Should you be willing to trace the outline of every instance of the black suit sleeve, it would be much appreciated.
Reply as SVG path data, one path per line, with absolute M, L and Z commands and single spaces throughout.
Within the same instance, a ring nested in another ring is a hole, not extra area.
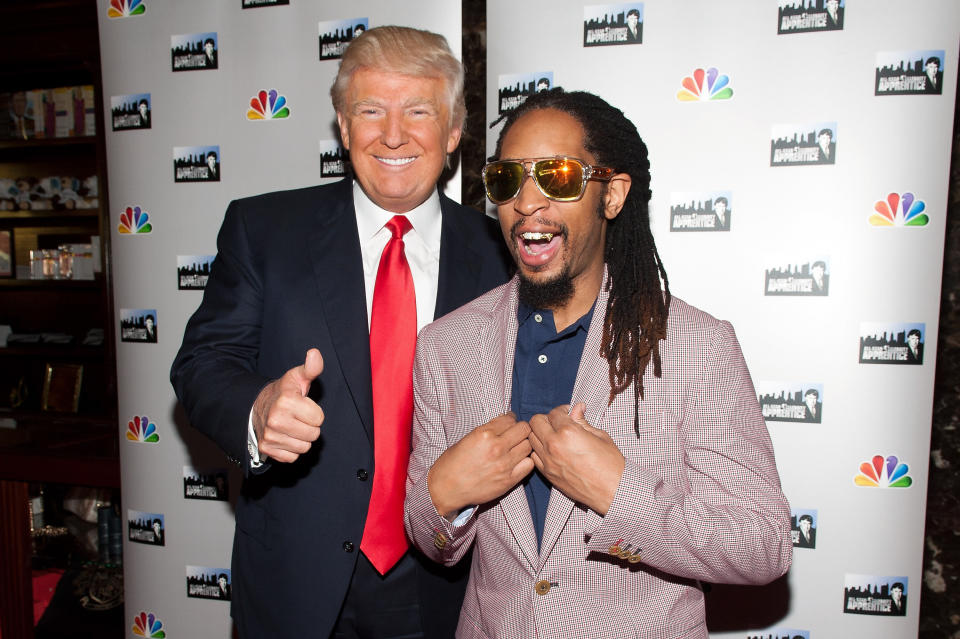
M 177 396 L 185 408 L 192 425 L 210 438 L 233 460 L 248 469 L 247 424 L 253 403 L 261 389 L 272 380 L 255 372 L 261 339 L 261 321 L 263 298 L 262 280 L 256 266 L 259 260 L 247 231 L 239 203 L 231 202 L 217 240 L 218 253 L 213 263 L 202 303 L 187 324 L 182 344 L 171 368 L 171 380 Z

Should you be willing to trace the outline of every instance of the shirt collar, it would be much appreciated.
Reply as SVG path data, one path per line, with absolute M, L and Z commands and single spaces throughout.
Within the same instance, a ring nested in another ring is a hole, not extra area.
M 552 321 L 553 315 L 551 310 L 536 309 L 518 300 L 517 315 L 519 326 L 523 326 L 529 319 L 535 311 L 546 315 L 548 313 Z M 580 329 L 588 331 L 596 305 L 596 300 L 589 310 L 575 322 L 566 328 L 562 333 L 571 333 Z
M 441 210 L 439 192 L 435 188 L 426 200 L 416 208 L 403 214 L 410 221 L 413 231 L 430 247 L 434 247 L 439 250 L 441 230 Z M 381 208 L 368 197 L 355 179 L 353 185 L 353 198 L 360 240 L 363 245 L 374 237 L 396 213 L 391 212 Z

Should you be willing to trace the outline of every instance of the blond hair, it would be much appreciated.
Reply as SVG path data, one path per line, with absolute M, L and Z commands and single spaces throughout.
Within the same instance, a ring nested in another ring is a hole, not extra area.
M 353 74 L 362 67 L 417 77 L 440 78 L 444 83 L 451 128 L 463 128 L 466 112 L 464 97 L 464 72 L 462 64 L 453 55 L 445 38 L 441 35 L 423 30 L 399 26 L 381 26 L 366 31 L 351 42 L 343 54 L 336 78 L 330 90 L 334 108 L 341 113 L 346 113 L 346 93 Z

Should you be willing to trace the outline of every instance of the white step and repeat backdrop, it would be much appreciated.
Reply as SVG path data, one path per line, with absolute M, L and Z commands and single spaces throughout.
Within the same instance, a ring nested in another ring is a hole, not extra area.
M 179 346 L 185 322 L 199 304 L 222 218 L 229 200 L 259 193 L 332 181 L 342 175 L 343 166 L 329 93 L 342 49 L 358 30 L 393 23 L 442 32 L 459 58 L 461 42 L 461 5 L 437 0 L 403 3 L 386 0 L 357 0 L 351 3 L 289 0 L 98 0 L 107 144 L 116 312 L 123 511 L 126 521 L 123 551 L 127 636 L 182 638 L 230 638 L 229 595 L 230 577 L 234 493 L 240 489 L 240 478 L 221 452 L 188 426 L 168 381 L 169 368 Z M 459 200 L 459 174 L 448 183 L 447 194 Z
M 651 224 L 675 295 L 735 324 L 776 449 L 781 478 L 795 517 L 795 562 L 787 578 L 767 588 L 713 588 L 708 596 L 711 636 L 774 639 L 858 637 L 904 639 L 917 633 L 934 370 L 960 24 L 960 4 L 953 0 L 728 0 L 647 1 L 609 4 L 567 0 L 487 0 L 487 122 L 492 123 L 543 85 L 595 92 L 626 112 L 648 145 L 652 167 Z M 492 154 L 500 126 L 488 132 L 487 149 Z
M 544 84 L 594 91 L 628 113 L 650 148 L 653 179 L 652 225 L 676 295 L 736 325 L 768 422 L 797 530 L 794 566 L 788 578 L 766 589 L 712 589 L 710 619 L 714 637 L 901 639 L 916 634 L 951 127 L 957 76 L 960 5 L 953 0 L 898 2 L 891 0 L 752 0 L 620 3 L 488 0 L 488 122 Z M 365 0 L 345 4 L 299 0 L 98 0 L 107 134 L 118 352 L 127 631 L 129 636 L 230 637 L 230 622 L 219 581 L 228 583 L 233 520 L 230 502 L 240 482 L 220 452 L 187 426 L 166 378 L 186 321 L 199 302 L 223 212 L 233 198 L 335 179 L 343 171 L 328 93 L 342 46 L 359 28 L 406 23 L 444 33 L 459 56 L 460 3 Z M 487 137 L 492 150 L 499 125 Z M 457 176 L 448 190 L 458 197 Z

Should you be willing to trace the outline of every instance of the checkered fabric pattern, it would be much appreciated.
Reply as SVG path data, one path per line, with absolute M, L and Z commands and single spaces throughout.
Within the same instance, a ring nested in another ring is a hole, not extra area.
M 651 364 L 644 377 L 644 399 L 640 404 L 640 438 L 634 430 L 634 393 L 624 390 L 609 407 L 608 362 L 599 355 L 607 293 L 602 286 L 570 402 L 585 401 L 587 421 L 608 432 L 627 460 L 612 506 L 604 518 L 552 490 L 540 552 L 524 490 L 520 485 L 495 502 L 482 504 L 465 524 L 455 528 L 435 511 L 427 487 L 427 471 L 442 452 L 476 427 L 509 410 L 514 349 L 517 332 L 517 279 L 513 280 L 423 329 L 418 339 L 414 376 L 413 450 L 408 471 L 405 524 L 412 542 L 433 559 L 452 566 L 473 546 L 471 574 L 457 632 L 460 638 L 606 637 L 707 638 L 701 582 L 764 584 L 786 573 L 792 559 L 789 506 L 780 486 L 772 446 L 733 327 L 673 297 L 666 341 L 661 343 L 662 378 L 654 377 Z

